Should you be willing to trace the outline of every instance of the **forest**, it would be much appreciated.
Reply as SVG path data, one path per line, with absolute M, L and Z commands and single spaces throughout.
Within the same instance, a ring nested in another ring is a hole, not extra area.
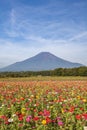
M 54 70 L 50 70 L 40 71 L 28 71 L 14 72 L 0 72 L 0 78 L 13 77 L 24 77 L 39 76 L 87 76 L 87 67 L 83 66 L 84 67 L 72 68 L 58 68 Z

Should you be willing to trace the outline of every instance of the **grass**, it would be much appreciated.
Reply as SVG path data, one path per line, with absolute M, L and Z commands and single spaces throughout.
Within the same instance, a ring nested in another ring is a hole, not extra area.
M 60 76 L 56 77 L 48 76 L 37 76 L 33 77 L 26 77 L 12 78 L 7 77 L 9 78 L 0 78 L 0 81 L 65 81 L 70 80 L 68 81 L 77 80 L 75 81 L 79 80 L 83 80 L 87 81 L 87 77 L 75 76 Z

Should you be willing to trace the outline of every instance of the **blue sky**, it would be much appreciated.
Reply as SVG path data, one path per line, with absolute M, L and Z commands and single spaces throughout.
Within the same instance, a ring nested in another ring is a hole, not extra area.
M 62 58 L 73 62 L 78 62 L 87 65 L 87 12 L 87 0 L 1 0 L 0 3 L 0 67 L 3 67 L 7 65 L 11 64 L 15 62 L 20 61 L 33 56 L 40 52 L 45 51 L 51 52 L 57 56 Z

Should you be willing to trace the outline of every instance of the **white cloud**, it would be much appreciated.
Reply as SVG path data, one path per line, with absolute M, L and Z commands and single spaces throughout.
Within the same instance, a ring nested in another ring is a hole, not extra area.
M 79 62 L 85 64 L 87 64 L 86 58 L 87 54 L 86 56 L 87 50 L 87 45 L 86 43 L 83 47 L 83 44 L 76 44 L 72 42 L 64 41 L 53 40 L 49 39 L 50 40 L 46 39 L 48 40 L 42 38 L 32 37 L 30 38 L 33 39 L 34 42 L 36 42 L 36 47 L 35 44 L 33 45 L 27 41 L 26 43 L 19 44 L 19 43 L 1 39 L 0 42 L 1 43 L 0 46 L 0 56 L 1 62 L 0 64 L 4 63 L 3 64 L 3 66 L 5 66 L 12 63 L 19 61 L 21 61 L 28 58 L 33 56 L 42 51 L 48 51 L 58 56 L 59 57 L 75 62 Z M 61 45 L 60 43 L 61 41 Z
M 78 34 L 69 39 L 69 41 L 73 41 L 78 40 L 82 38 L 83 40 L 83 38 L 87 38 L 87 31 L 83 31 L 85 32 L 81 32 Z

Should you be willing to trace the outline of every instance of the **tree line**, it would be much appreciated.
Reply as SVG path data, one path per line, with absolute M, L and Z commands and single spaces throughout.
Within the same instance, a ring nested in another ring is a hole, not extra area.
M 14 72 L 0 72 L 0 78 L 11 77 L 24 77 L 39 76 L 87 76 L 87 67 L 82 66 L 84 67 L 72 68 L 58 68 L 54 70 L 40 71 L 28 71 Z

